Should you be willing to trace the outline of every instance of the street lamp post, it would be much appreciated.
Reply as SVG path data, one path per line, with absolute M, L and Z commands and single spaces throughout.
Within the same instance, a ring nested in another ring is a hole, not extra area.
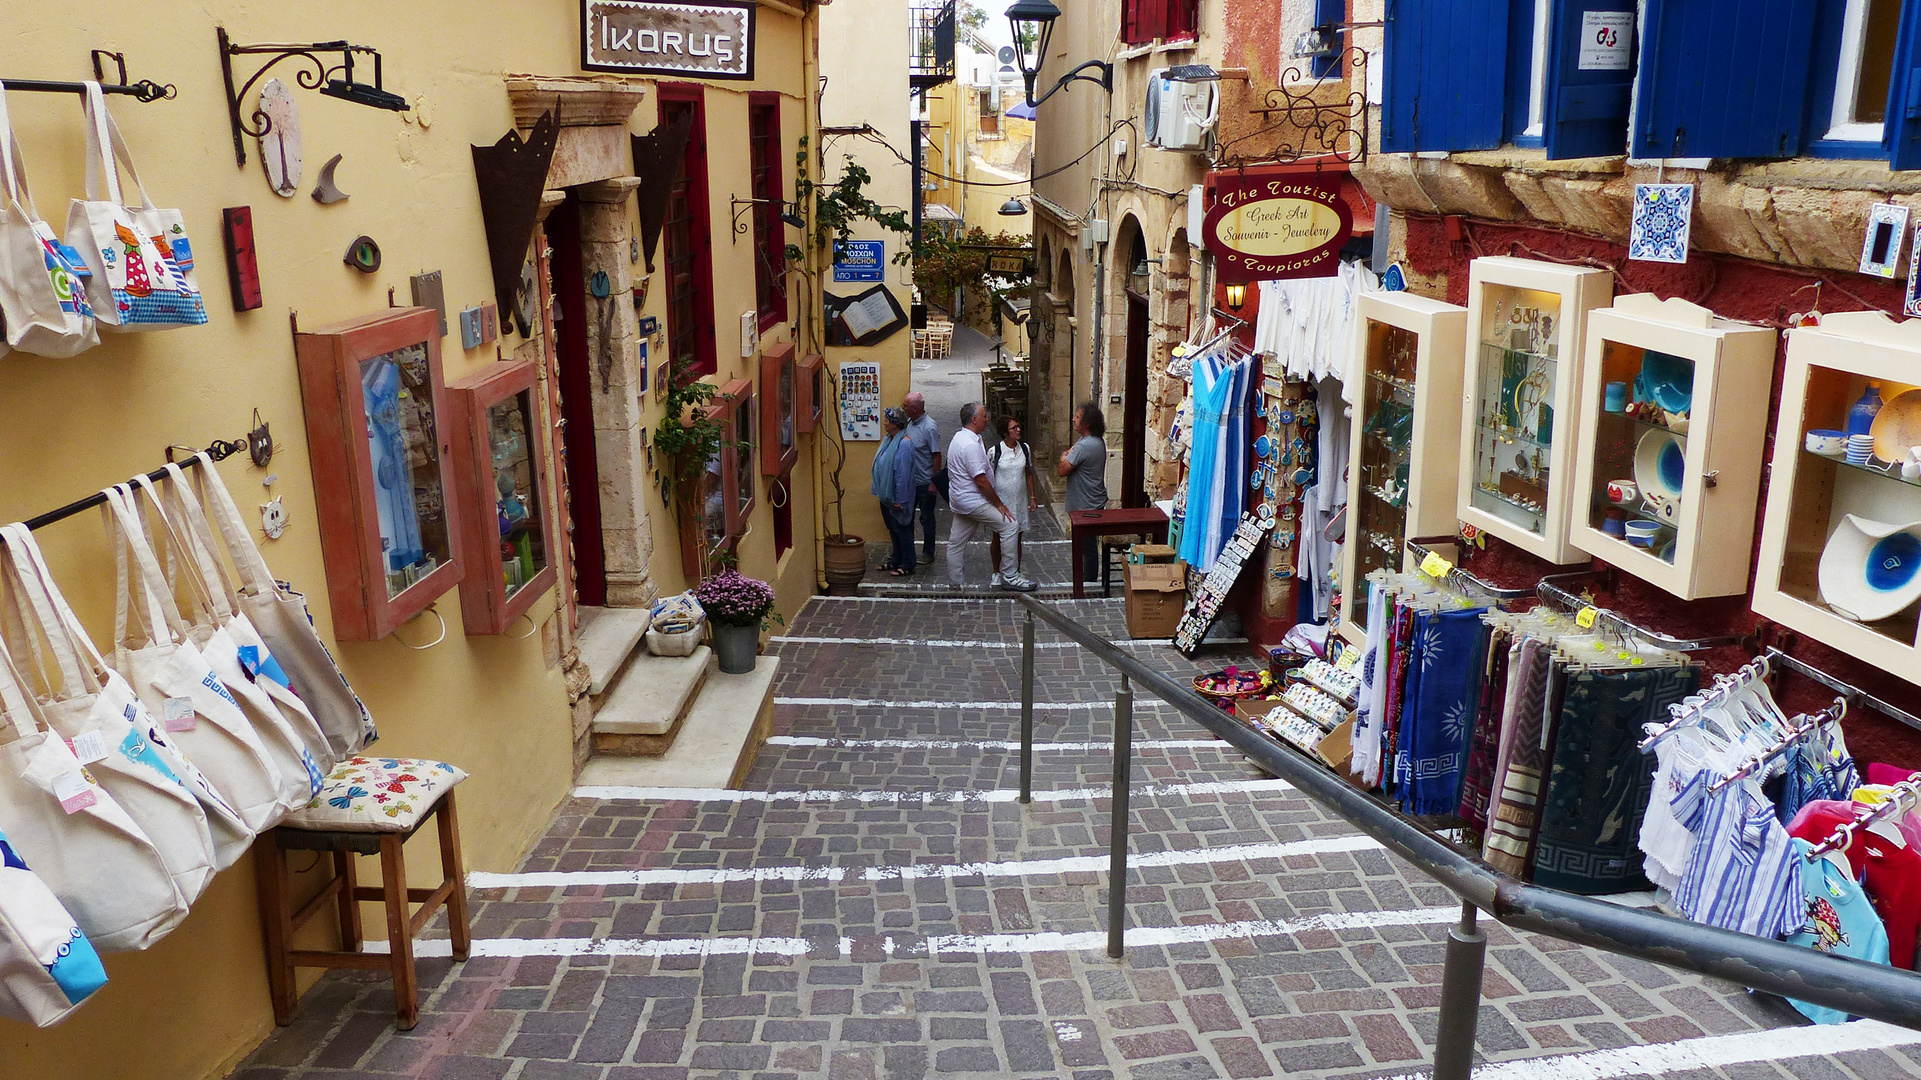
M 1005 11 L 1012 30 L 1018 65 L 1024 81 L 1026 104 L 1033 108 L 1077 80 L 1099 84 L 1105 92 L 1112 92 L 1112 65 L 1104 61 L 1090 60 L 1072 69 L 1037 99 L 1035 89 L 1041 67 L 1045 59 L 1054 21 L 1062 14 L 1051 0 L 1017 0 Z

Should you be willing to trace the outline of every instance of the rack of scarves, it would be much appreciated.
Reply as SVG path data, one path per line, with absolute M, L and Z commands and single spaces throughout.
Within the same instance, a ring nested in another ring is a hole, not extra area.
M 1848 708 L 1845 697 L 1819 713 L 1788 718 L 1773 700 L 1766 681 L 1782 654 L 1771 652 L 1674 707 L 1670 723 L 1648 726 L 1644 744 L 1656 759 L 1655 790 L 1639 833 L 1649 878 L 1662 890 L 1669 908 L 1695 921 L 1910 970 L 1916 969 L 1921 902 L 1921 774 L 1890 784 L 1865 783 L 1845 745 L 1839 722 Z M 1792 1004 L 1817 1023 L 1841 1022 L 1845 1014 L 1797 1001 Z M 1833 677 L 1818 673 L 1816 680 L 1858 695 Z

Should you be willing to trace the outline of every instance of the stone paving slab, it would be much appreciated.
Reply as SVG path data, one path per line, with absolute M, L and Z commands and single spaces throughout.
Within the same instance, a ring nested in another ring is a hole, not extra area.
M 1351 1080 L 1419 1075 L 1431 1056 L 1446 934 L 1459 909 L 1449 894 L 1176 713 L 1141 702 L 1136 737 L 1193 743 L 1135 752 L 1126 909 L 1131 942 L 1123 962 L 1105 956 L 1111 755 L 1098 744 L 1036 753 L 1034 804 L 1015 803 L 1017 710 L 779 704 L 775 741 L 763 749 L 745 789 L 765 794 L 570 800 L 518 872 L 596 874 L 593 883 L 486 885 L 473 891 L 474 932 L 483 953 L 463 964 L 422 959 L 423 1020 L 410 1034 L 391 1031 L 391 993 L 376 974 L 331 972 L 237 1075 L 247 1079 L 371 1076 L 692 1080 L 901 1080 L 928 1076 L 1152 1080 L 1289 1076 Z M 1487 1062 L 1531 1062 L 1521 1078 L 1874 1080 L 1921 1075 L 1921 1032 L 1907 1046 L 1826 1053 L 1836 1030 L 1805 1027 L 1786 1005 L 1727 984 L 1481 921 L 1490 942 L 1477 1049 Z M 1018 701 L 1007 672 L 1019 650 L 784 644 L 777 695 Z M 921 636 L 946 619 L 948 637 L 1018 634 L 1016 604 L 820 601 L 797 618 L 791 636 Z M 1066 649 L 1046 650 L 1047 701 L 1095 705 L 1040 713 L 1042 740 L 1101 744 L 1111 735 L 1110 685 Z M 1761 1040 L 1774 1031 L 1765 1059 L 1688 1069 L 1672 1053 L 1623 1066 L 1591 1056 L 1618 1047 L 1686 1048 L 1718 1035 Z M 1152 662 L 1173 673 L 1201 668 L 1158 646 Z M 1113 604 L 1085 601 L 1087 617 L 1111 628 Z

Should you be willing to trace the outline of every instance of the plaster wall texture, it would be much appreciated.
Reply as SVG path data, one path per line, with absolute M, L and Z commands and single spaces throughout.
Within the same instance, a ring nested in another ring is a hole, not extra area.
M 218 467 L 244 509 L 265 501 L 268 471 L 292 521 L 283 539 L 262 542 L 273 570 L 309 595 L 322 636 L 332 640 L 326 581 L 287 312 L 310 328 L 385 309 L 390 286 L 405 302 L 411 273 L 440 269 L 451 311 L 494 298 L 470 146 L 491 144 L 514 123 L 504 82 L 511 73 L 579 76 L 578 5 L 546 0 L 490 8 L 483 32 L 473 33 L 467 6 L 434 1 L 402 6 L 345 0 L 317 24 L 307 7 L 229 0 L 203 5 L 169 1 L 117 12 L 112 39 L 62 6 L 7 4 L 15 34 L 37 44 L 7 74 L 16 78 L 77 79 L 93 46 L 125 48 L 131 75 L 176 83 L 178 99 L 144 106 L 119 97 L 110 104 L 156 203 L 184 211 L 211 317 L 207 327 L 108 337 L 100 347 L 64 362 L 16 354 L 0 366 L 0 401 L 6 402 L 8 468 L 0 472 L 0 518 L 25 518 L 160 464 L 162 447 L 240 436 L 258 408 L 279 444 L 269 471 L 236 459 Z M 432 639 L 425 622 L 378 642 L 337 645 L 335 655 L 382 725 L 378 753 L 451 759 L 472 774 L 460 793 L 464 849 L 469 869 L 510 869 L 542 830 L 573 779 L 572 723 L 553 630 L 523 638 L 466 636 L 452 593 L 436 607 L 449 626 L 444 642 L 423 652 L 403 646 Z M 251 864 L 244 860 L 218 877 L 184 925 L 148 952 L 107 957 L 110 984 L 64 1024 L 44 1031 L 0 1024 L 0 1076 L 109 1079 L 218 1077 L 272 1030 Z M 234 166 L 214 30 L 221 24 L 241 43 L 343 37 L 381 50 L 385 86 L 413 105 L 404 115 L 371 109 L 295 89 L 308 170 L 297 195 L 281 200 L 263 183 L 254 139 L 244 168 Z M 745 92 L 759 88 L 783 93 L 783 138 L 791 158 L 805 122 L 802 22 L 767 8 L 759 12 L 756 80 L 707 88 L 713 218 L 723 231 L 729 194 L 747 194 Z M 9 103 L 43 215 L 64 226 L 64 199 L 84 190 L 79 104 L 70 96 L 11 94 Z M 50 527 L 40 536 L 59 582 L 102 644 L 112 620 L 110 554 L 91 515 Z M 726 339 L 738 312 L 753 307 L 752 251 L 721 236 L 715 243 L 716 321 L 723 328 L 719 380 L 758 372 Z M 220 210 L 252 206 L 265 307 L 235 314 L 228 299 Z M 802 541 L 777 567 L 765 497 L 741 553 L 744 571 L 775 579 L 790 612 L 813 584 L 813 547 Z M 655 580 L 664 592 L 679 588 L 678 541 L 656 491 L 642 491 L 652 526 Z M 336 178 L 351 199 L 325 208 L 306 196 L 319 164 L 336 152 L 346 155 Z M 358 234 L 373 236 L 385 251 L 381 271 L 363 276 L 341 265 L 341 254 Z M 492 347 L 463 352 L 456 335 L 442 342 L 448 381 L 496 362 Z M 431 836 L 408 846 L 414 878 L 426 881 L 438 859 Z M 797 481 L 796 536 L 812 536 L 811 485 Z M 298 946 L 332 947 L 325 920 L 316 920 Z M 633 132 L 649 131 L 656 115 L 651 93 L 630 122 Z M 661 408 L 650 392 L 638 420 L 651 429 Z M 645 314 L 664 315 L 663 290 L 656 281 Z M 512 334 L 501 343 L 516 356 L 539 351 Z M 533 610 L 537 624 L 555 611 L 550 599 Z

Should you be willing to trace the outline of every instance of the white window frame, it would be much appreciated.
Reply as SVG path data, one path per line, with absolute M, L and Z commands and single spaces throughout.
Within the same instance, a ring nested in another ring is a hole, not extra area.
M 1534 0 L 1533 39 L 1529 88 L 1528 123 L 1522 134 L 1525 138 L 1544 139 L 1545 125 L 1545 95 L 1547 76 L 1549 21 L 1551 17 L 1551 0 Z
M 1829 128 L 1823 138 L 1833 141 L 1881 143 L 1884 130 L 1884 123 L 1863 123 L 1852 120 L 1858 103 L 1856 97 L 1866 39 L 1866 21 L 1868 0 L 1847 0 L 1845 10 Z

